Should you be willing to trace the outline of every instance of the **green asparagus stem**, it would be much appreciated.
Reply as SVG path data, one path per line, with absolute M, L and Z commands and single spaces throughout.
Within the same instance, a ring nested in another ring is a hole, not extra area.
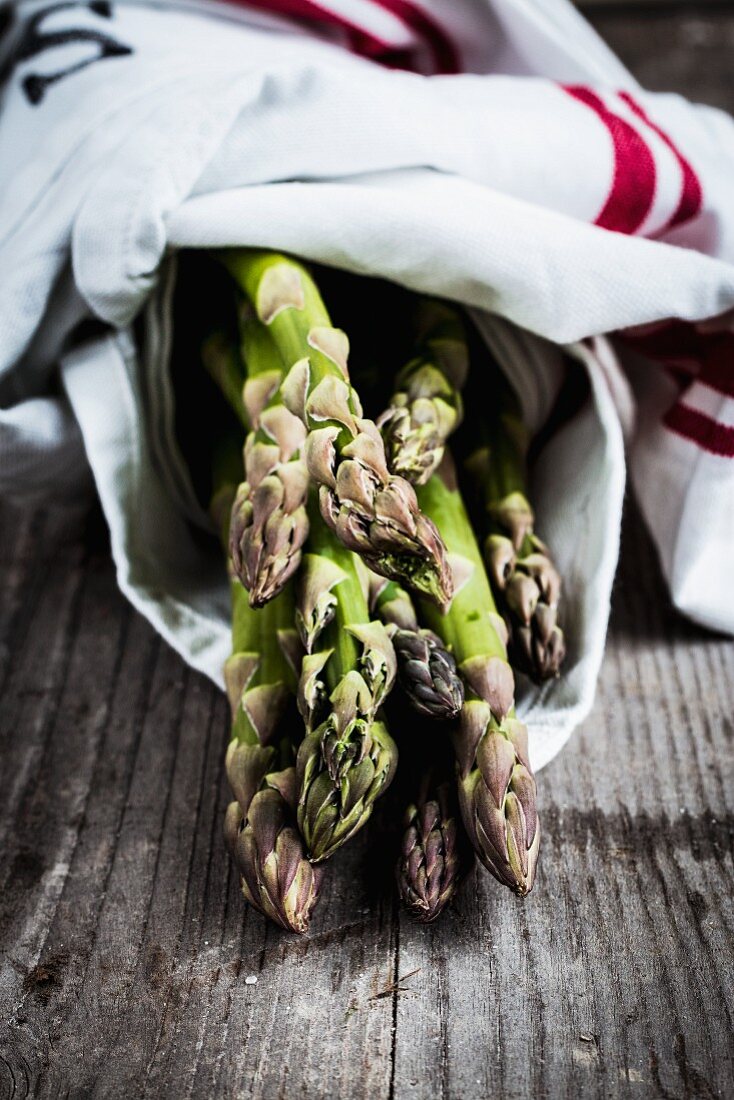
M 301 419 L 308 432 L 304 452 L 309 474 L 319 487 L 320 514 L 345 546 L 361 555 L 367 564 L 378 573 L 397 580 L 443 604 L 450 596 L 450 575 L 446 565 L 443 544 L 435 526 L 420 512 L 413 489 L 407 481 L 388 472 L 382 438 L 374 422 L 363 417 L 359 398 L 349 382 L 347 367 L 348 341 L 344 333 L 333 327 L 313 280 L 304 267 L 291 258 L 275 253 L 237 250 L 223 253 L 223 260 L 270 334 L 288 370 L 281 392 L 286 407 Z
M 356 557 L 335 539 L 312 501 L 311 528 L 300 591 L 298 621 L 309 652 L 303 662 L 298 704 L 307 726 L 307 734 L 299 749 L 297 763 L 299 824 L 313 862 L 326 859 L 361 828 L 370 817 L 375 800 L 389 787 L 397 765 L 397 749 L 378 710 L 392 687 L 396 670 L 394 649 L 382 624 L 371 622 Z M 323 648 L 313 653 L 316 642 Z
M 397 870 L 398 886 L 402 901 L 410 915 L 420 923 L 430 923 L 438 917 L 452 898 L 469 863 L 462 842 L 463 838 L 457 812 L 455 792 L 451 782 L 438 780 L 430 770 L 423 775 L 416 801 L 407 807 L 404 823 L 405 828 Z
M 489 410 L 482 402 L 482 415 L 471 418 L 465 428 L 464 441 L 468 456 L 464 464 L 471 479 L 482 519 L 485 559 L 491 582 L 508 631 L 510 660 L 514 667 L 538 682 L 557 676 L 565 654 L 565 640 L 556 616 L 562 581 L 547 548 L 534 532 L 534 514 L 528 499 L 526 461 L 529 440 L 516 395 L 498 367 L 485 382 L 494 394 Z
M 370 608 L 387 627 L 396 652 L 399 682 L 412 706 L 424 717 L 446 721 L 457 718 L 464 700 L 463 684 L 457 672 L 455 659 L 444 646 L 440 638 L 432 631 L 420 628 L 412 601 L 407 592 L 394 582 L 387 581 L 372 572 L 370 576 Z
M 205 339 L 201 348 L 201 358 L 204 366 L 245 428 L 251 427 L 245 411 L 243 396 L 243 388 L 245 376 L 245 368 L 237 348 L 223 330 L 216 330 Z
M 497 614 L 477 543 L 456 482 L 452 463 L 447 452 L 439 470 L 419 492 L 420 503 L 444 533 L 457 588 L 445 615 L 425 600 L 421 604 L 422 615 L 453 653 L 468 690 L 455 737 L 459 799 L 464 826 L 482 863 L 498 880 L 523 897 L 533 888 L 539 842 L 535 784 L 528 757 L 527 730 L 514 714 L 514 678 L 508 662 L 502 635 L 502 621 Z
M 389 469 L 417 485 L 424 485 L 441 462 L 446 441 L 461 421 L 463 411 L 460 393 L 468 371 L 468 354 L 462 321 L 457 311 L 446 304 L 432 299 L 421 300 L 416 320 L 418 340 L 414 356 L 399 373 L 395 381 L 396 387 L 388 407 L 376 421 L 383 435 Z

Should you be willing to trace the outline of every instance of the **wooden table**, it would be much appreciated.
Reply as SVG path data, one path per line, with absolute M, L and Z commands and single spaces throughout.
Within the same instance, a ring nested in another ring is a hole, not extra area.
M 542 868 L 534 895 L 520 903 L 484 874 L 472 876 L 454 908 L 434 928 L 415 927 L 395 906 L 381 818 L 335 859 L 311 931 L 303 940 L 283 936 L 243 905 L 220 835 L 226 795 L 221 766 L 229 731 L 225 701 L 204 678 L 187 668 L 119 596 L 98 512 L 75 520 L 20 512 L 0 509 L 0 729 L 3 743 L 0 782 L 0 1096 L 339 1098 L 663 1097 L 677 1100 L 734 1096 L 734 879 L 732 873 L 734 645 L 686 624 L 670 609 L 649 541 L 630 507 L 609 640 L 594 713 L 560 757 L 541 775 Z M 643 8 L 593 5 L 590 15 L 606 38 L 651 88 L 670 88 L 734 109 L 731 75 L 734 17 L 728 4 L 709 4 L 701 14 L 654 1 Z

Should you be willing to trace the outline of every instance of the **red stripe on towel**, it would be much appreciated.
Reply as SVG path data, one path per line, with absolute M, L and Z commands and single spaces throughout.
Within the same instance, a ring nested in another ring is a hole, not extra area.
M 722 457 L 734 457 L 734 428 L 720 423 L 708 416 L 680 402 L 671 408 L 664 418 L 664 423 L 667 428 L 710 453 Z
M 595 220 L 595 224 L 606 229 L 632 235 L 641 226 L 651 209 L 655 193 L 656 171 L 654 159 L 646 143 L 634 127 L 624 119 L 612 112 L 598 95 L 586 86 L 563 86 L 568 94 L 594 111 L 607 128 L 612 139 L 614 151 L 614 169 L 611 187 L 603 208 Z
M 619 92 L 619 96 L 629 107 L 651 130 L 657 134 L 670 150 L 678 162 L 682 175 L 682 188 L 678 205 L 663 229 L 669 229 L 692 219 L 700 213 L 703 203 L 703 192 L 700 180 L 689 161 L 680 151 L 668 134 L 650 118 L 645 110 L 626 92 Z
M 234 4 L 291 18 L 314 25 L 337 28 L 345 33 L 350 51 L 391 68 L 414 70 L 418 68 L 415 47 L 397 46 L 359 25 L 347 17 L 324 6 L 313 0 L 228 0 Z M 458 56 L 453 44 L 443 29 L 425 12 L 406 0 L 372 0 L 375 4 L 394 15 L 430 50 L 436 73 L 444 74 L 460 72 Z

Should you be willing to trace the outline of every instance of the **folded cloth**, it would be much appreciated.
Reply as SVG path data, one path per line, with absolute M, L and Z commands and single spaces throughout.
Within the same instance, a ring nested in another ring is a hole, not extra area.
M 571 647 L 568 677 L 523 697 L 536 766 L 549 760 L 590 706 L 601 656 L 617 547 L 624 474 L 619 412 L 629 419 L 629 390 L 605 333 L 614 333 L 633 382 L 637 412 L 631 470 L 677 604 L 698 621 L 734 632 L 734 588 L 720 585 L 734 521 L 732 377 L 728 370 L 728 312 L 734 310 L 734 218 L 728 213 L 734 128 L 727 115 L 669 96 L 645 94 L 566 0 L 263 0 L 90 3 L 23 3 L 1 39 L 5 83 L 0 139 L 5 191 L 0 217 L 0 492 L 17 496 L 70 493 L 82 479 L 81 438 L 107 515 L 121 587 L 189 661 L 218 680 L 226 647 L 224 587 L 188 525 L 197 518 L 175 442 L 168 365 L 175 250 L 237 244 L 274 247 L 358 273 L 379 276 L 466 304 L 510 377 L 519 380 L 534 424 L 546 414 L 560 375 L 561 347 L 586 366 L 592 398 L 548 445 L 536 471 L 543 528 L 567 576 L 566 617 Z M 676 332 L 688 340 L 685 376 L 674 359 Z M 142 312 L 143 343 L 132 341 L 131 324 Z M 691 326 L 718 317 L 713 334 Z

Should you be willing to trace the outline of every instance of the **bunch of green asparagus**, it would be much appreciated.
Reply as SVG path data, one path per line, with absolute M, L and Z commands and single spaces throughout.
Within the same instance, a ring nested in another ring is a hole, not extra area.
M 515 672 L 540 682 L 558 675 L 565 648 L 557 616 L 561 582 L 548 550 L 535 531 L 527 484 L 528 437 L 518 399 L 488 355 L 468 355 L 467 319 L 447 303 L 416 297 L 405 364 L 393 370 L 393 393 L 372 420 L 361 405 L 374 394 L 349 367 L 349 337 L 333 325 L 311 271 L 290 256 L 256 250 L 227 250 L 216 257 L 229 274 L 237 332 L 214 319 L 201 358 L 242 427 L 232 458 L 215 463 L 212 508 L 226 551 L 232 591 L 232 654 L 224 671 L 233 723 L 225 767 L 233 798 L 226 815 L 225 834 L 248 903 L 287 930 L 306 931 L 328 859 L 364 826 L 397 772 L 398 747 L 387 727 L 411 729 L 399 738 L 406 800 L 402 842 L 396 845 L 398 890 L 407 910 L 417 921 L 431 922 L 444 910 L 476 856 L 497 880 L 522 897 L 533 888 L 540 836 L 526 730 L 515 712 Z M 456 465 L 447 444 L 460 423 L 462 427 Z

